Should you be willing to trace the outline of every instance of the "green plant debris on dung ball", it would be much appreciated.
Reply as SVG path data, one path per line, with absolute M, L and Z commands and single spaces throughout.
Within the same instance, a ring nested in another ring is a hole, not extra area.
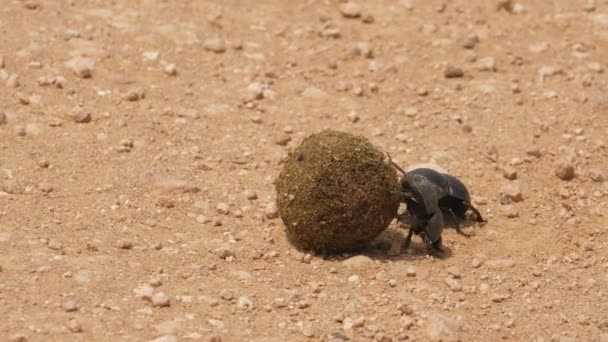
M 280 215 L 284 223 L 288 239 L 297 247 L 322 252 L 341 252 L 354 250 L 363 247 L 384 231 L 396 215 L 399 205 L 399 185 L 396 171 L 385 159 L 385 155 L 371 144 L 366 138 L 332 130 L 326 130 L 307 137 L 299 146 L 290 153 L 276 182 L 277 200 Z

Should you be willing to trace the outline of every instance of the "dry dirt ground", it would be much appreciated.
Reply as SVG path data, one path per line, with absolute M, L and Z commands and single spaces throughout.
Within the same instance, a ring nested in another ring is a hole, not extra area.
M 523 1 L 515 3 L 480 0 L 358 0 L 357 4 L 335 1 L 3 0 L 0 5 L 0 328 L 0 340 L 7 341 L 348 341 L 456 340 L 469 341 L 608 341 L 608 248 L 606 135 L 608 131 L 608 2 L 604 0 Z M 427 257 L 418 237 L 411 248 L 397 255 L 386 246 L 403 238 L 405 228 L 393 223 L 385 234 L 359 254 L 319 256 L 295 250 L 286 240 L 281 219 L 276 217 L 274 182 L 286 154 L 306 136 L 328 127 L 365 136 L 402 165 L 433 162 L 467 183 L 476 204 L 490 222 L 465 229 L 475 236 L 468 239 L 450 229 L 444 232 L 445 259 Z

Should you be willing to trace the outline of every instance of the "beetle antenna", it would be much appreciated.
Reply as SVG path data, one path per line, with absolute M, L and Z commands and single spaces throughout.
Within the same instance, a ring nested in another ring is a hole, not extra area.
M 406 173 L 402 168 L 393 161 L 389 153 L 387 151 L 386 153 L 387 155 L 389 160 L 393 165 L 396 168 L 403 174 L 405 175 Z

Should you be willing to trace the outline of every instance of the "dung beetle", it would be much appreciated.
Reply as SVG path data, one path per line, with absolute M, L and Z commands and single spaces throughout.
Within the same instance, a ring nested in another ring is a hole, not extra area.
M 458 178 L 429 168 L 419 168 L 406 172 L 391 159 L 389 154 L 389 160 L 403 175 L 400 181 L 402 200 L 407 206 L 407 211 L 412 221 L 408 235 L 405 241 L 405 247 L 408 248 L 411 241 L 412 234 L 420 234 L 430 253 L 442 251 L 441 234 L 443 229 L 444 217 L 450 217 L 458 233 L 469 236 L 461 230 L 460 221 L 465 219 L 466 212 L 470 209 L 475 213 L 477 222 L 485 222 L 477 209 L 472 206 L 468 189 Z
M 436 186 L 422 175 L 406 173 L 401 179 L 400 183 L 401 187 L 401 199 L 407 206 L 407 211 L 410 216 L 410 228 L 407 236 L 405 240 L 405 249 L 409 248 L 413 234 L 420 235 L 426 246 L 430 255 L 436 252 L 443 252 L 442 240 L 441 235 L 443 228 L 443 214 L 438 205 L 439 201 L 439 196 Z
M 466 186 L 458 178 L 448 174 L 442 173 L 429 168 L 418 168 L 408 172 L 408 173 L 421 175 L 427 179 L 436 186 L 439 194 L 438 206 L 446 217 L 450 218 L 458 233 L 467 236 L 469 235 L 464 233 L 461 228 L 460 222 L 466 220 L 465 214 L 470 208 L 474 213 L 478 222 L 486 222 L 482 217 L 481 213 L 472 205 L 469 192 Z

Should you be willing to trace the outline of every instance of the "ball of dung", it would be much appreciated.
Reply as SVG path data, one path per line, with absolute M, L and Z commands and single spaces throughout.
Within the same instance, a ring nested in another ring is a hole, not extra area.
M 398 177 L 394 167 L 387 162 L 384 154 L 372 145 L 367 139 L 342 132 L 331 130 L 326 130 L 308 137 L 289 154 L 275 183 L 279 213 L 283 221 L 289 241 L 297 247 L 322 252 L 340 252 L 353 250 L 363 247 L 384 231 L 396 215 L 400 201 Z

